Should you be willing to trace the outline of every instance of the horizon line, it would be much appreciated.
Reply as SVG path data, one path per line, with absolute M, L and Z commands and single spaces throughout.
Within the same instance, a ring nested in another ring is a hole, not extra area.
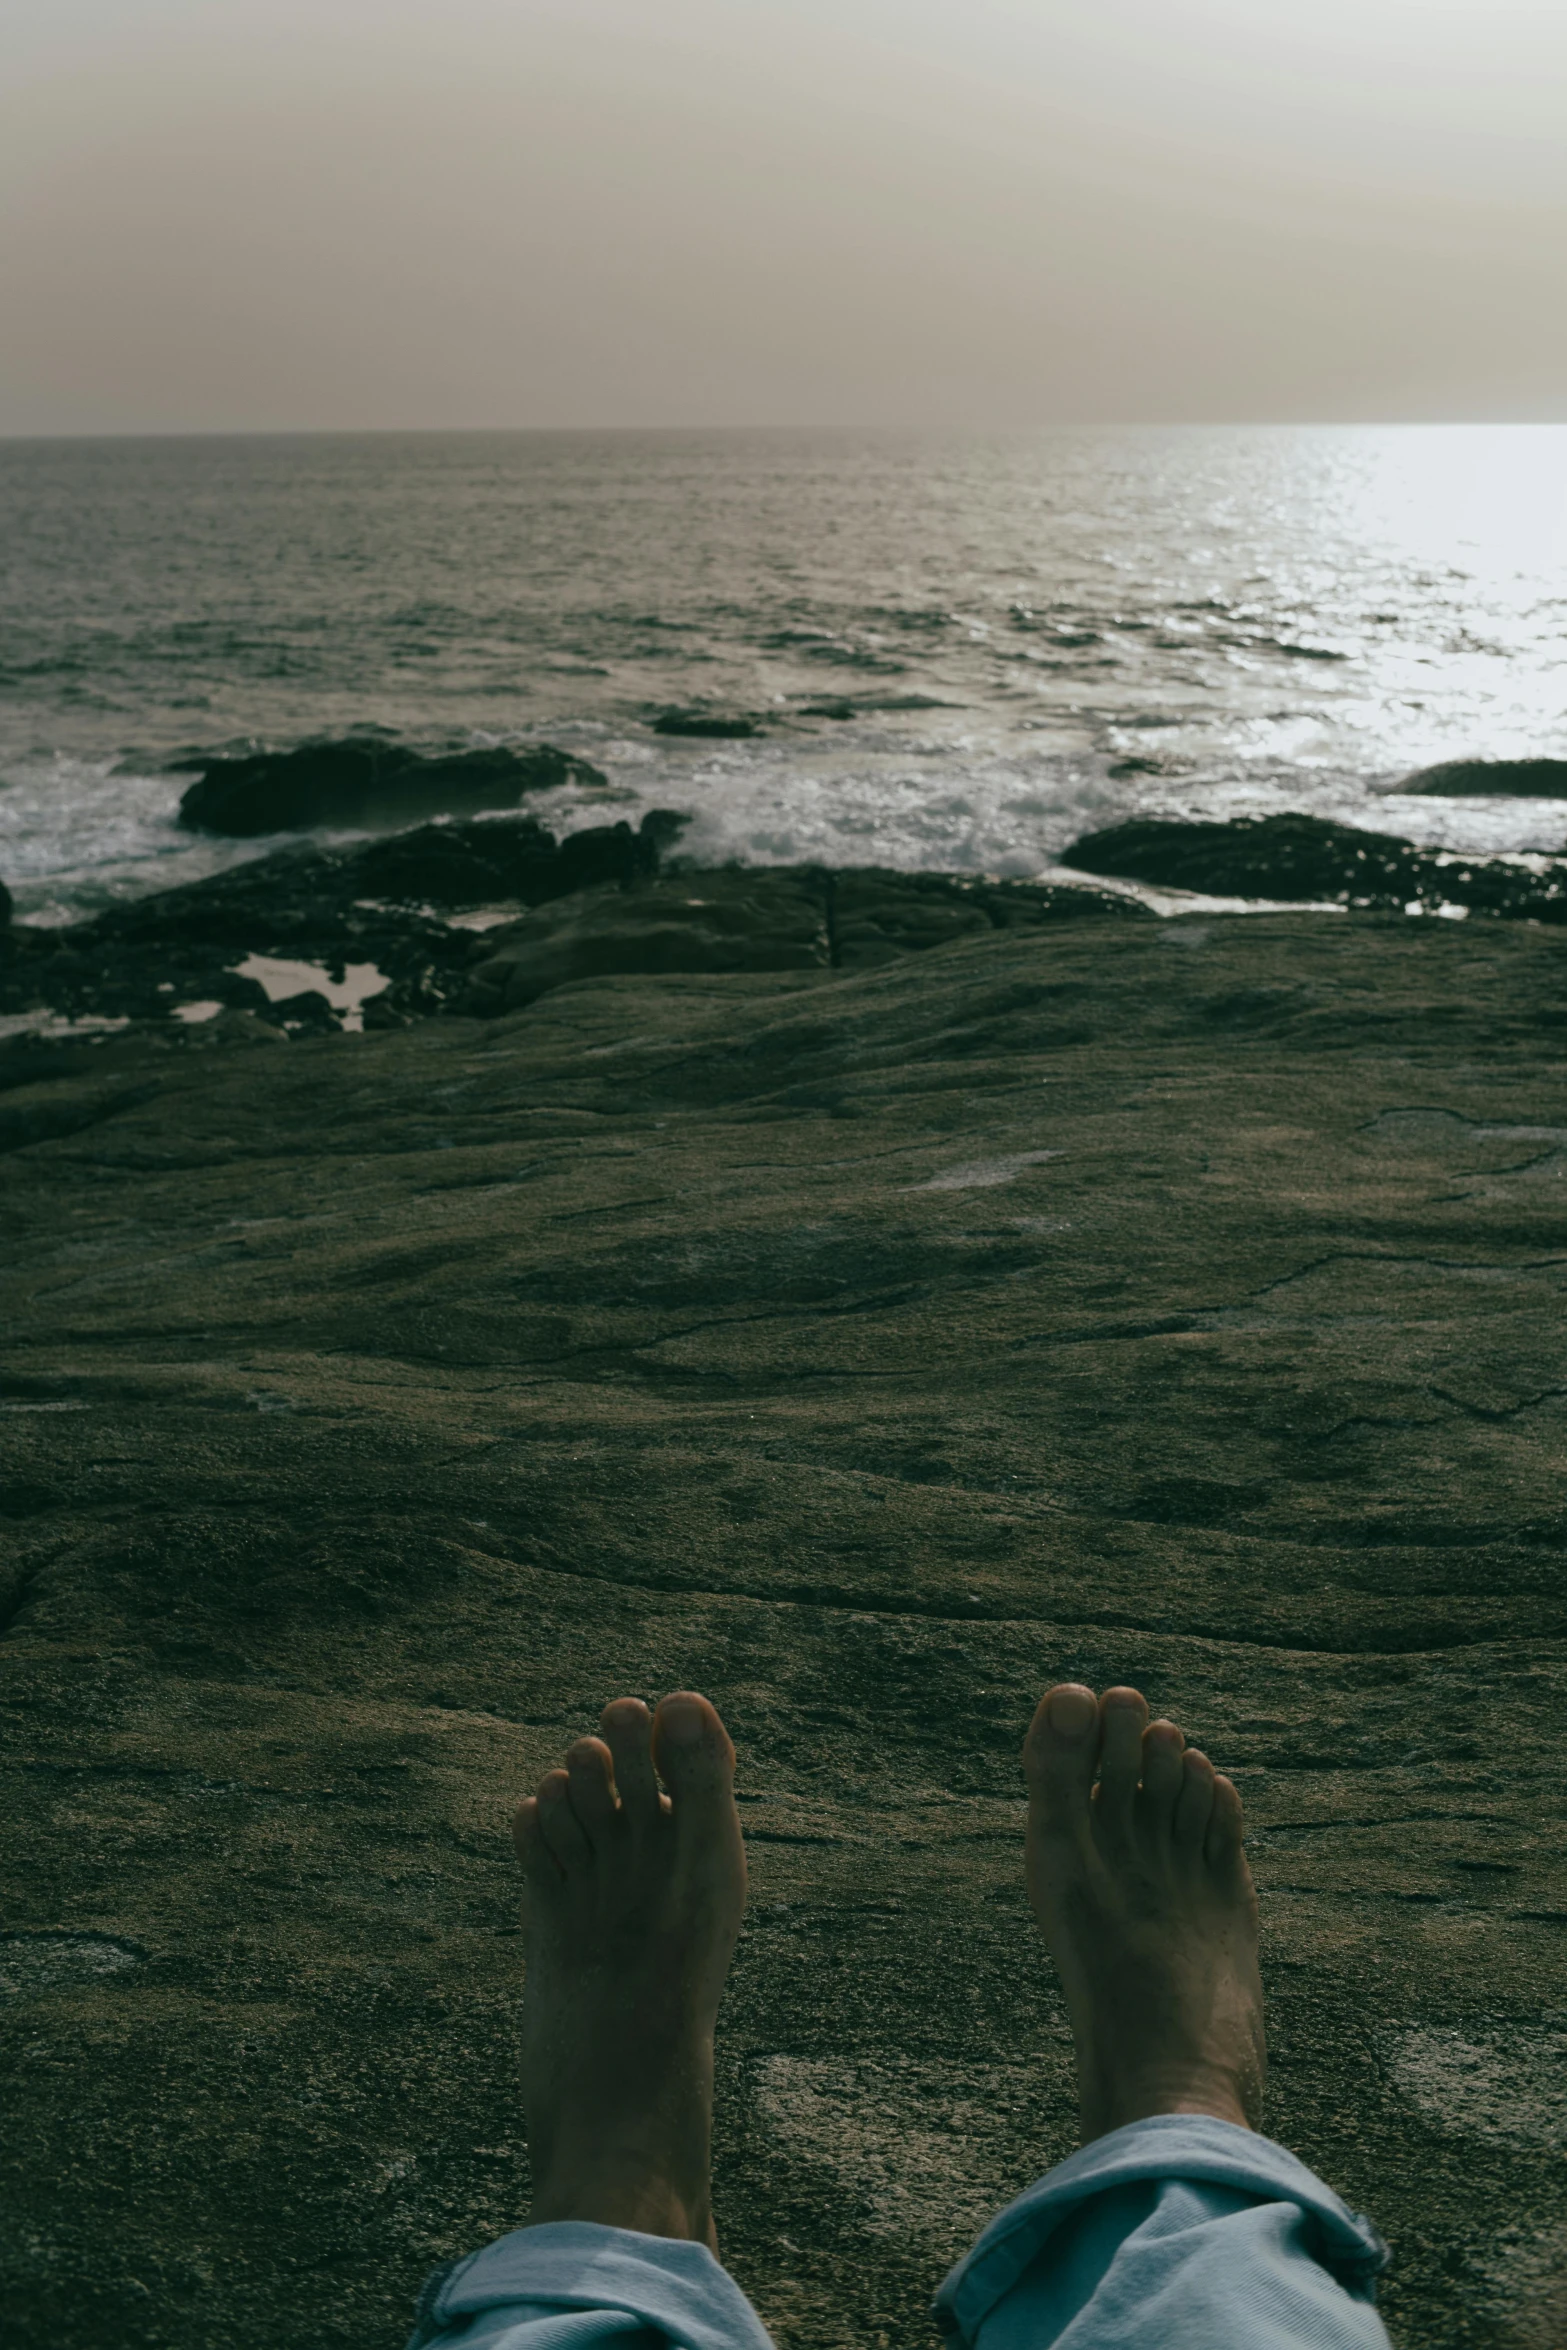
M 1447 430 L 1550 430 L 1567 428 L 1567 416 L 1304 416 L 1191 418 L 1058 419 L 1008 423 L 824 422 L 398 425 L 192 426 L 83 427 L 52 431 L 0 430 L 0 445 L 51 445 L 100 442 L 308 440 L 385 438 L 532 437 L 664 437 L 774 435 L 845 435 L 1014 437 L 1054 432 L 1121 432 Z

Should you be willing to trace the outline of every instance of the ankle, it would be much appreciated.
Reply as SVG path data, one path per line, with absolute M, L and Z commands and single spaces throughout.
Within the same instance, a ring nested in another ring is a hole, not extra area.
M 538 2185 L 524 2226 L 529 2227 L 564 2221 L 584 2222 L 669 2238 L 704 2243 L 716 2253 L 717 2243 L 709 2196 L 704 2192 L 681 2191 L 674 2183 L 645 2170 L 600 2167 L 575 2173 L 554 2173 Z
M 1261 2108 L 1261 2082 L 1244 2082 L 1220 2066 L 1187 2063 L 1165 2067 L 1150 2065 L 1107 2078 L 1081 2073 L 1080 2134 L 1083 2143 L 1135 2122 L 1165 2115 L 1186 2114 L 1207 2116 L 1253 2131 L 1259 2124 Z

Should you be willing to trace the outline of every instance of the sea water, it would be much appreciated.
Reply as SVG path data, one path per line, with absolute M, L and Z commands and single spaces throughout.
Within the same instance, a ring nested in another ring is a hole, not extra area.
M 53 920 L 195 876 L 276 844 L 207 841 L 179 829 L 176 756 L 379 730 L 423 748 L 547 740 L 586 755 L 607 779 L 528 802 L 557 831 L 666 806 L 691 815 L 685 846 L 699 856 L 1036 875 L 1077 835 L 1136 813 L 1219 816 L 1297 808 L 1474 853 L 1567 848 L 1567 802 L 1401 794 L 1410 771 L 1453 756 L 1567 755 L 1567 427 L 1280 428 L 1068 431 L 965 439 L 840 432 L 539 433 L 0 442 L 0 870 L 24 919 Z M 650 722 L 668 706 L 751 714 L 759 731 L 735 741 L 662 737 Z

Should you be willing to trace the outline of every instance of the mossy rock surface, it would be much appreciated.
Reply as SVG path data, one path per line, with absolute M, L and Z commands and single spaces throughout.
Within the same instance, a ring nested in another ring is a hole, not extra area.
M 1039 1689 L 1058 1676 L 1139 1682 L 1242 1786 L 1261 1891 L 1274 2065 L 1269 2124 L 1391 2238 L 1385 2314 L 1401 2350 L 1557 2342 L 1549 2295 L 1567 2243 L 1562 1722 L 1567 1693 L 1566 962 L 1552 929 L 1347 915 L 994 926 L 867 968 L 604 977 L 557 987 L 517 1014 L 283 1043 L 246 1013 L 7 1061 L 0 1606 L 8 1898 L 0 1942 L 0 2024 L 10 2048 L 0 2199 L 0 2289 L 15 2350 L 399 2350 L 423 2272 L 517 2221 L 528 2189 L 515 2086 L 518 1949 L 509 1805 L 618 1692 L 705 1687 L 735 1730 L 753 1896 L 722 2025 L 717 2219 L 725 2254 L 787 2350 L 932 2344 L 927 2297 L 979 2221 L 1073 2143 L 1069 2043 L 1021 1893 L 1019 1741 Z

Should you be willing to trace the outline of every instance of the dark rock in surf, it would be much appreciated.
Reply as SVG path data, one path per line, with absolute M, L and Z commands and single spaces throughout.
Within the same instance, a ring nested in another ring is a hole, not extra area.
M 1149 920 L 1148 911 L 1134 900 L 1087 888 L 973 881 L 950 876 L 860 870 L 728 868 L 683 871 L 655 884 L 624 890 L 594 890 L 543 907 L 479 941 L 459 1010 L 485 1016 L 518 1009 L 568 981 L 616 975 L 857 971 L 998 929 L 1094 918 Z
M 1410 843 L 1299 814 L 1218 822 L 1136 819 L 1081 838 L 1063 853 L 1062 862 L 1071 868 L 1206 894 L 1256 899 L 1325 901 L 1400 908 L 1416 894 L 1421 855 Z
M 344 877 L 357 893 L 368 897 L 443 907 L 465 907 L 517 898 L 530 899 L 538 882 L 550 870 L 558 850 L 553 834 L 531 817 L 503 822 L 429 824 L 373 842 L 344 860 Z
M 1028 882 L 994 881 L 868 868 L 839 870 L 821 876 L 829 895 L 835 968 L 861 969 L 984 931 L 1090 919 L 1149 920 L 1149 912 L 1136 898 L 1077 886 L 1056 887 Z
M 6 931 L 12 923 L 14 909 L 12 896 L 5 884 L 0 880 L 0 932 Z
M 674 847 L 693 819 L 689 812 L 655 808 L 644 813 L 638 828 L 639 837 L 650 843 L 657 857 L 666 856 Z
M 164 1020 L 183 1005 L 209 1000 L 300 1032 L 338 1024 L 319 988 L 281 1007 L 238 967 L 254 954 L 307 964 L 341 982 L 347 965 L 373 964 L 388 983 L 366 1025 L 394 1027 L 453 1007 L 488 1013 L 515 1008 L 569 980 L 608 973 L 854 971 L 988 930 L 1097 916 L 1148 919 L 1136 900 L 1092 889 L 876 871 L 829 872 L 807 867 L 690 872 L 660 883 L 659 863 L 688 820 L 677 811 L 651 810 L 635 832 L 626 822 L 583 829 L 559 841 L 528 815 L 430 825 L 340 851 L 295 845 L 202 880 L 115 908 L 61 931 L 16 932 L 0 978 L 0 1013 L 44 1007 L 63 1014 Z M 481 935 L 445 917 L 470 908 L 532 910 Z
M 359 895 L 452 909 L 511 902 L 535 905 L 580 889 L 611 883 L 624 886 L 657 871 L 660 844 L 675 838 L 685 819 L 671 811 L 649 811 L 635 834 L 627 822 L 584 828 L 559 841 L 532 819 L 425 826 L 349 853 L 343 860 L 344 883 Z
M 336 1032 L 338 1024 L 337 1016 L 327 996 L 318 990 L 308 989 L 271 1003 L 270 1016 L 273 1023 L 291 1031 L 320 1034 Z
M 1446 762 L 1412 773 L 1398 787 L 1402 792 L 1431 796 L 1495 796 L 1567 798 L 1567 759 L 1536 757 L 1516 760 L 1459 760 Z
M 516 903 L 533 906 L 584 889 L 607 885 L 626 887 L 657 872 L 660 843 L 673 837 L 684 820 L 669 811 L 650 811 L 635 833 L 627 822 L 584 828 L 559 840 L 531 818 L 425 826 L 344 854 L 339 863 L 344 894 L 449 909 Z
M 649 878 L 690 819 L 680 811 L 647 810 L 634 834 L 627 822 L 584 828 L 559 840 L 532 817 L 494 818 L 463 823 L 433 823 L 338 854 L 335 864 L 339 894 L 349 900 L 376 899 L 448 910 L 509 903 L 536 905 L 578 889 Z
M 161 1019 L 184 1003 L 206 999 L 275 1019 L 261 986 L 235 969 L 251 953 L 304 961 L 341 976 L 345 963 L 374 963 L 390 982 L 384 1015 L 415 1019 L 437 1013 L 464 985 L 474 934 L 441 918 L 463 908 L 539 905 L 583 891 L 648 883 L 687 819 L 675 811 L 653 810 L 635 833 L 626 822 L 586 828 L 560 841 L 530 816 L 435 824 L 343 851 L 294 845 L 208 878 L 119 906 L 63 930 L 11 931 L 0 983 L 0 1013 L 45 1008 L 63 1014 Z
M 632 892 L 589 891 L 538 909 L 482 942 L 460 1010 L 489 1014 L 520 1009 L 551 989 L 569 981 L 612 974 L 690 974 L 827 970 L 833 960 L 823 893 L 798 873 L 736 870 L 694 873 Z
M 1499 916 L 1567 923 L 1567 861 L 1554 861 L 1542 872 L 1504 860 L 1477 860 L 1420 848 L 1402 839 L 1294 813 L 1224 823 L 1139 819 L 1086 836 L 1067 849 L 1061 862 L 1074 869 L 1137 880 L 1152 886 L 1244 899 L 1328 903 L 1375 910 L 1434 910 L 1449 904 Z
M 523 795 L 575 781 L 601 786 L 606 778 L 586 761 L 546 744 L 518 751 L 498 747 L 431 756 L 372 739 L 347 739 L 302 745 L 292 750 L 179 762 L 176 771 L 199 770 L 199 778 L 182 795 L 178 819 L 185 826 L 238 838 L 335 824 L 389 830 L 425 816 L 443 813 L 464 816 L 515 806 Z
M 653 720 L 653 732 L 665 736 L 725 739 L 748 739 L 761 731 L 759 722 L 749 715 L 701 708 L 671 708 L 663 711 Z

